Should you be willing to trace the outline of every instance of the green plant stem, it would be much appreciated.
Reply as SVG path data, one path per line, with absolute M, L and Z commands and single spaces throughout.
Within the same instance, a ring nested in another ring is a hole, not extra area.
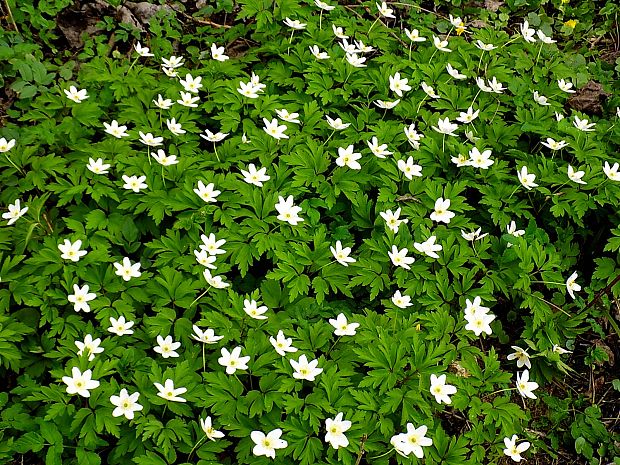
M 210 284 L 205 291 L 200 295 L 190 304 L 188 308 L 191 308 L 191 306 L 202 298 L 208 292 L 211 287 Z
M 371 25 L 367 33 L 367 35 L 369 35 L 371 31 L 375 24 L 379 21 L 379 17 L 377 17 L 373 23 Z
M 5 153 L 5 156 L 9 162 L 20 174 L 25 175 L 25 174 L 11 159 L 8 155 L 9 154 Z
M 140 58 L 139 54 L 133 61 L 127 71 L 126 74 L 126 76 L 133 67 L 139 59 Z

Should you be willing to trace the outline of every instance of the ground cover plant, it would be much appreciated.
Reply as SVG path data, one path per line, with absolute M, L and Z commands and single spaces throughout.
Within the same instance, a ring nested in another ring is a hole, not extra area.
M 24 16 L 30 9 L 15 10 L 17 30 L 3 33 L 4 79 L 12 97 L 0 129 L 0 375 L 0 463 L 159 464 L 336 464 L 569 462 L 599 464 L 620 463 L 618 424 L 620 381 L 613 370 L 618 340 L 620 166 L 617 154 L 620 132 L 616 68 L 579 50 L 579 31 L 611 30 L 617 9 L 607 5 L 596 23 L 587 4 L 542 6 L 511 2 L 505 10 L 466 10 L 459 2 L 431 12 L 428 5 L 248 0 L 187 13 L 178 5 L 157 11 L 144 31 L 102 20 L 109 33 L 86 38 L 80 52 L 52 59 L 56 35 L 50 30 L 34 42 Z M 33 25 L 47 22 L 42 11 L 28 16 Z M 181 17 L 194 25 L 191 33 L 179 26 Z

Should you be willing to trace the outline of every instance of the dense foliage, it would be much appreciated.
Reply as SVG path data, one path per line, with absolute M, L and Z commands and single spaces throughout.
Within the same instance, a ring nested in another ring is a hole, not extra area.
M 613 95 L 617 70 L 578 48 L 590 9 L 558 2 L 552 16 L 514 1 L 498 12 L 482 10 L 464 17 L 457 1 L 441 13 L 402 3 L 345 5 L 298 1 L 243 0 L 230 28 L 199 20 L 194 33 L 182 32 L 172 11 L 160 10 L 145 33 L 107 23 L 120 41 L 112 47 L 105 34 L 89 38 L 78 55 L 49 58 L 55 37 L 51 29 L 32 42 L 22 8 L 15 13 L 23 34 L 3 32 L 5 97 L 13 96 L 0 131 L 0 373 L 5 381 L 0 397 L 0 462 L 111 464 L 397 463 L 459 464 L 505 463 L 533 457 L 546 463 L 573 453 L 590 463 L 620 463 L 617 402 L 620 381 L 605 370 L 613 365 L 618 337 L 620 172 L 618 162 L 620 100 Z M 233 13 L 232 3 L 195 14 Z M 613 4 L 601 13 L 605 19 L 617 13 Z M 590 26 L 607 28 L 606 19 Z

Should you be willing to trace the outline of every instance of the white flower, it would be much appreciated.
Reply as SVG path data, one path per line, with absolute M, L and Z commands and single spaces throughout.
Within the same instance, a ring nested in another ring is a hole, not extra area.
M 450 199 L 444 199 L 440 197 L 436 200 L 433 213 L 431 213 L 430 218 L 432 221 L 441 222 L 448 224 L 455 215 L 454 213 L 448 210 L 450 207 L 451 202 Z
M 337 336 L 354 336 L 356 333 L 356 329 L 361 325 L 358 323 L 348 323 L 346 316 L 342 313 L 337 315 L 336 319 L 328 319 L 329 323 L 335 328 L 334 333 Z
M 278 199 L 278 202 L 275 207 L 279 214 L 277 217 L 280 221 L 284 221 L 294 226 L 298 223 L 305 220 L 297 215 L 302 211 L 301 207 L 294 205 L 294 199 L 292 195 L 289 195 L 286 200 L 280 195 Z
M 539 38 L 543 43 L 550 44 L 556 43 L 557 42 L 550 37 L 546 36 L 542 30 L 538 30 L 537 33 L 537 34 Z
M 486 44 L 480 40 L 477 40 L 474 44 L 475 46 L 481 50 L 486 51 L 490 51 L 496 49 L 497 47 L 492 44 Z
M 408 180 L 412 180 L 413 176 L 420 177 L 422 176 L 422 167 L 414 163 L 413 157 L 410 156 L 406 162 L 403 160 L 398 160 L 397 165 L 398 169 L 403 173 Z
M 380 212 L 380 216 L 385 220 L 387 227 L 397 234 L 400 224 L 404 224 L 408 223 L 409 219 L 399 219 L 401 209 L 400 207 L 393 213 L 390 209 L 384 212 Z
M 413 123 L 408 126 L 404 126 L 404 132 L 409 142 L 414 149 L 419 149 L 420 145 L 419 141 L 425 136 L 417 132 L 415 128 L 415 123 Z
M 243 144 L 247 144 L 251 142 L 247 137 L 245 133 L 245 131 L 242 135 L 242 136 L 241 140 Z
M 258 431 L 252 431 L 250 436 L 255 445 L 253 449 L 253 454 L 256 456 L 266 456 L 275 459 L 275 450 L 286 448 L 288 444 L 286 440 L 280 439 L 283 431 L 280 429 L 274 429 L 266 435 L 262 432 Z
M 243 309 L 245 313 L 254 319 L 260 320 L 264 320 L 269 318 L 263 314 L 268 311 L 268 307 L 264 305 L 258 306 L 257 300 L 252 300 L 244 299 L 244 305 Z
M 466 124 L 470 123 L 476 119 L 478 117 L 480 110 L 473 111 L 473 107 L 470 106 L 467 110 L 466 112 L 460 112 L 460 116 L 456 118 L 456 120 L 462 123 Z
M 325 115 L 327 121 L 330 126 L 335 130 L 341 130 L 345 129 L 349 127 L 351 123 L 343 123 L 341 119 L 340 118 L 332 119 L 329 115 Z
M 535 43 L 536 41 L 535 35 L 536 31 L 528 26 L 530 25 L 526 19 L 520 26 L 521 35 L 522 35 L 525 41 L 531 43 Z
M 305 29 L 307 25 L 306 23 L 302 23 L 298 20 L 291 20 L 290 18 L 286 17 L 283 21 L 286 25 L 296 30 L 301 30 Z
M 278 120 L 274 118 L 270 121 L 266 118 L 262 118 L 265 125 L 263 129 L 269 135 L 274 138 L 278 140 L 283 139 L 287 139 L 290 137 L 284 133 L 287 129 L 287 125 L 279 125 Z
M 473 331 L 476 336 L 480 336 L 483 332 L 488 335 L 492 334 L 492 330 L 489 324 L 496 318 L 494 314 L 489 314 L 485 311 L 488 310 L 485 306 L 479 308 L 470 310 L 469 313 L 465 311 L 465 318 L 468 322 L 464 329 Z
M 558 122 L 564 119 L 565 117 L 561 113 L 555 112 L 555 117 L 557 122 Z
M 242 95 L 249 98 L 257 98 L 260 96 L 258 95 L 259 89 L 251 82 L 245 83 L 242 81 L 240 81 L 239 86 L 240 87 L 236 90 Z
M 505 455 L 509 457 L 516 462 L 520 462 L 522 459 L 521 453 L 522 453 L 529 449 L 530 443 L 526 441 L 521 443 L 517 446 L 518 437 L 516 434 L 511 437 L 513 438 L 504 437 L 504 443 L 506 448 L 503 451 Z
M 275 339 L 272 337 L 268 338 L 270 342 L 278 354 L 285 357 L 287 352 L 293 353 L 299 350 L 292 345 L 292 338 L 286 338 L 282 330 L 279 330 Z
M 335 36 L 340 39 L 347 39 L 350 37 L 346 35 L 342 27 L 339 27 L 334 24 L 332 24 L 332 29 L 334 33 Z
M 314 57 L 319 60 L 325 60 L 330 58 L 330 55 L 326 52 L 320 51 L 318 45 L 313 45 L 308 47 Z
M 81 289 L 78 285 L 74 284 L 73 286 L 74 294 L 70 294 L 67 298 L 69 302 L 74 304 L 74 309 L 77 313 L 82 310 L 87 313 L 91 310 L 88 302 L 94 300 L 97 294 L 89 292 L 89 285 L 84 285 Z
M 266 175 L 267 168 L 263 167 L 257 170 L 255 165 L 251 162 L 248 166 L 248 171 L 240 170 L 244 178 L 244 182 L 255 185 L 259 187 L 263 187 L 263 182 L 269 181 L 270 176 Z
M 77 394 L 84 397 L 90 397 L 90 390 L 97 388 L 100 384 L 100 382 L 96 380 L 92 380 L 92 372 L 90 369 L 86 370 L 82 373 L 77 367 L 72 367 L 72 377 L 64 376 L 61 380 L 67 385 L 66 392 L 69 394 Z
M 570 180 L 576 183 L 581 184 L 587 184 L 586 182 L 581 179 L 585 175 L 585 171 L 575 171 L 575 169 L 570 165 L 568 165 L 567 174 Z
M 487 169 L 494 164 L 494 160 L 490 159 L 492 152 L 491 150 L 485 150 L 481 153 L 477 147 L 473 147 L 469 152 L 469 165 L 474 167 L 483 169 Z
M 229 133 L 223 133 L 219 132 L 215 133 L 212 132 L 208 129 L 204 129 L 205 134 L 200 134 L 200 137 L 208 141 L 213 142 L 217 142 L 221 141 L 229 135 Z
M 521 396 L 534 399 L 538 398 L 532 392 L 539 387 L 538 383 L 529 381 L 529 372 L 526 368 L 522 373 L 517 373 L 517 378 L 516 383 L 518 392 Z
M 461 230 L 461 234 L 464 239 L 471 242 L 481 239 L 489 234 L 487 233 L 481 234 L 481 227 L 476 230 L 471 232 L 472 233 L 467 233 L 463 230 Z
M 517 359 L 517 368 L 521 368 L 525 366 L 529 369 L 531 369 L 530 357 L 526 350 L 523 349 L 518 346 L 510 346 L 515 352 L 508 355 L 506 360 L 512 360 Z
M 223 281 L 223 278 L 220 276 L 216 276 L 212 275 L 208 268 L 203 271 L 203 275 L 208 284 L 212 287 L 216 289 L 223 289 L 231 285 Z
M 418 458 L 422 459 L 424 454 L 422 447 L 427 447 L 432 445 L 432 439 L 428 438 L 425 436 L 428 430 L 427 426 L 423 425 L 416 429 L 412 423 L 406 423 L 407 432 L 396 435 L 391 438 L 390 442 L 399 454 L 407 457 L 412 453 Z
M 8 141 L 3 137 L 4 138 L 0 138 L 0 153 L 3 153 L 7 152 L 12 149 L 15 145 L 15 139 L 12 139 Z
M 398 99 L 394 101 L 388 101 L 378 100 L 372 102 L 379 108 L 384 109 L 391 109 L 398 105 L 400 103 L 400 99 Z
M 545 106 L 549 106 L 550 104 L 547 97 L 542 95 L 540 95 L 538 91 L 533 91 L 533 97 L 536 102 L 540 105 Z
M 361 165 L 357 160 L 361 159 L 362 155 L 360 153 L 354 152 L 354 147 L 351 143 L 347 148 L 339 147 L 338 150 L 338 156 L 336 160 L 336 164 L 341 167 L 349 167 L 350 169 L 359 170 L 361 169 Z
M 392 75 L 389 76 L 389 88 L 394 92 L 400 97 L 402 97 L 404 92 L 411 90 L 411 86 L 408 85 L 408 79 L 406 78 L 401 79 L 399 71 Z
M 405 33 L 408 38 L 413 42 L 422 42 L 426 41 L 426 38 L 419 35 L 419 31 L 416 29 L 414 29 L 410 31 L 409 30 L 405 28 Z
M 483 313 L 488 313 L 491 308 L 483 306 L 481 298 L 478 296 L 472 301 L 466 298 L 466 307 L 464 310 L 464 314 L 467 316 L 473 316 L 476 312 Z
M 370 150 L 376 157 L 381 158 L 385 158 L 386 155 L 393 155 L 387 148 L 387 144 L 383 144 L 379 145 L 379 142 L 376 137 L 371 138 L 373 139 L 366 141 Z
M 146 47 L 142 47 L 141 43 L 139 42 L 138 41 L 134 47 L 135 50 L 138 54 L 139 55 L 143 57 L 152 57 L 155 55 L 152 53 L 150 53 L 150 49 Z
M 140 142 L 148 146 L 154 147 L 162 145 L 163 141 L 163 137 L 156 137 L 151 133 L 146 133 L 146 134 L 140 131 L 139 130 Z
M 78 90 L 75 86 L 70 86 L 69 90 L 64 89 L 64 92 L 67 97 L 68 98 L 73 101 L 77 103 L 81 103 L 81 102 L 89 97 L 87 94 L 87 90 L 85 89 Z
M 326 3 L 321 0 L 315 0 L 315 2 L 316 6 L 323 10 L 328 11 L 330 11 L 336 8 L 335 6 L 330 5 Z
M 350 44 L 347 39 L 343 39 L 342 41 L 338 43 L 338 44 L 343 51 L 347 54 L 355 54 L 359 52 L 359 51 L 354 41 Z
M 131 190 L 137 193 L 142 189 L 145 189 L 149 187 L 144 181 L 146 180 L 146 176 L 132 176 L 122 175 L 122 179 L 125 183 L 123 186 L 124 189 Z
M 359 40 L 354 40 L 355 44 L 358 50 L 363 53 L 369 53 L 374 51 L 375 49 L 374 47 L 367 45 L 364 44 L 363 41 Z
M 612 166 L 611 167 L 607 161 L 606 161 L 603 168 L 604 173 L 605 173 L 610 180 L 615 181 L 620 181 L 620 174 L 618 170 L 620 166 L 617 162 Z
M 229 56 L 225 55 L 225 48 L 223 47 L 218 47 L 216 43 L 211 44 L 211 55 L 213 59 L 218 61 L 223 62 L 229 59 Z
M 199 180 L 196 188 L 193 189 L 193 192 L 197 194 L 204 202 L 211 203 L 216 202 L 217 196 L 222 192 L 215 189 L 214 183 L 210 183 L 205 186 L 203 182 Z
M 163 358 L 168 358 L 172 357 L 174 358 L 179 357 L 179 354 L 175 351 L 181 346 L 181 342 L 174 342 L 172 336 L 169 335 L 164 338 L 159 334 L 157 337 L 157 346 L 155 346 L 153 350 L 157 353 L 161 354 Z
M 116 268 L 115 274 L 122 277 L 124 281 L 128 281 L 135 276 L 136 278 L 141 276 L 141 272 L 139 270 L 141 266 L 140 262 L 132 263 L 128 257 L 124 257 L 122 264 L 117 262 L 112 265 Z
M 171 132 L 176 136 L 181 135 L 186 133 L 186 131 L 182 129 L 182 125 L 179 123 L 177 123 L 175 118 L 171 118 L 173 119 L 166 119 L 166 124 L 170 132 Z
M 438 244 L 435 244 L 436 240 L 436 236 L 433 235 L 427 240 L 421 243 L 414 242 L 414 246 L 419 253 L 425 254 L 432 258 L 439 259 L 437 252 L 442 250 L 442 246 Z
M 481 91 L 489 93 L 490 93 L 494 92 L 492 88 L 486 84 L 484 79 L 480 77 L 476 77 L 475 81 Z
M 143 406 L 137 402 L 141 393 L 137 392 L 130 395 L 129 394 L 126 388 L 122 388 L 118 396 L 114 395 L 110 396 L 110 402 L 116 407 L 112 413 L 113 417 L 125 416 L 126 419 L 133 420 L 135 412 L 143 410 Z
M 480 138 L 475 136 L 474 135 L 473 131 L 468 131 L 466 128 L 465 133 L 465 135 L 468 140 L 473 143 L 475 143 L 480 140 Z
M 519 237 L 524 235 L 526 231 L 522 230 L 517 230 L 516 224 L 515 221 L 511 221 L 511 222 L 507 227 L 507 233 L 514 236 L 515 237 Z
M 391 251 L 388 251 L 388 255 L 394 266 L 398 266 L 408 270 L 410 269 L 410 264 L 414 263 L 415 258 L 407 256 L 408 251 L 407 247 L 400 250 L 394 245 L 392 245 Z
M 563 79 L 559 79 L 558 82 L 559 89 L 567 93 L 575 93 L 576 91 L 572 89 L 573 85 L 573 83 L 569 81 L 567 81 Z
M 177 388 L 174 387 L 174 381 L 171 379 L 166 379 L 163 386 L 159 383 L 154 383 L 154 385 L 158 391 L 157 395 L 162 398 L 169 401 L 180 402 L 186 402 L 186 399 L 179 396 L 187 392 L 187 388 L 183 387 Z
M 596 123 L 589 123 L 589 122 L 586 118 L 582 119 L 581 119 L 577 116 L 574 117 L 573 125 L 578 129 L 585 132 L 591 132 L 595 130 L 594 127 Z
M 196 324 L 192 326 L 194 333 L 192 334 L 192 338 L 202 343 L 207 344 L 213 344 L 224 338 L 224 336 L 219 336 L 215 335 L 214 329 L 208 328 L 203 332 Z
M 185 75 L 185 79 L 180 79 L 179 81 L 186 91 L 193 93 L 198 93 L 203 86 L 201 82 L 203 78 L 199 76 L 194 79 L 189 73 Z
M 492 91 L 496 93 L 501 93 L 506 89 L 502 86 L 504 85 L 498 81 L 497 81 L 496 77 L 493 77 L 492 79 L 488 81 L 488 84 Z
M 451 123 L 448 117 L 443 119 L 439 118 L 437 126 L 432 126 L 432 129 L 441 134 L 444 134 L 452 136 L 457 136 L 454 132 L 458 128 L 458 124 Z
M 556 141 L 552 138 L 548 138 L 547 137 L 546 142 L 542 140 L 541 145 L 545 146 L 552 150 L 556 151 L 562 149 L 568 145 L 568 144 L 565 140 Z
M 433 36 L 433 44 L 438 50 L 446 52 L 451 52 L 451 49 L 448 48 L 448 40 L 443 40 L 438 37 L 434 35 Z
M 457 29 L 457 34 L 461 34 L 466 30 L 464 21 L 463 21 L 461 17 L 453 17 L 450 13 L 449 17 L 449 21 L 453 27 Z
M 176 70 L 172 68 L 162 67 L 163 72 L 169 77 L 174 78 L 174 77 L 178 77 L 178 74 Z
M 438 99 L 441 97 L 440 96 L 436 94 L 433 87 L 428 85 L 425 81 L 421 81 L 421 86 L 423 90 L 428 96 L 432 98 Z
M 327 418 L 325 422 L 325 427 L 327 432 L 325 436 L 325 441 L 329 443 L 334 449 L 338 449 L 340 447 L 346 447 L 349 445 L 349 441 L 344 433 L 349 430 L 352 424 L 351 421 L 343 420 L 343 412 L 339 412 L 334 419 Z
M 388 7 L 386 3 L 387 2 L 382 2 L 381 4 L 377 3 L 376 4 L 379 14 L 387 18 L 391 18 L 395 19 L 395 17 L 393 13 L 393 9 L 389 8 Z
M 112 120 L 110 124 L 103 122 L 105 128 L 105 132 L 115 137 L 120 139 L 129 135 L 126 131 L 128 126 L 119 126 L 117 120 Z
M 14 203 L 7 206 L 9 212 L 2 213 L 2 218 L 8 220 L 7 225 L 12 225 L 28 211 L 28 207 L 21 208 L 21 203 L 19 199 L 16 199 Z
M 257 91 L 261 92 L 266 88 L 265 84 L 260 83 L 260 77 L 253 72 L 252 73 L 250 78 L 250 82 L 256 87 Z
M 230 353 L 226 348 L 222 347 L 221 350 L 221 356 L 218 360 L 218 363 L 226 368 L 226 373 L 230 375 L 234 374 L 238 370 L 248 370 L 247 362 L 250 360 L 250 356 L 241 356 L 242 347 L 235 347 Z
M 318 360 L 308 361 L 306 355 L 301 355 L 297 362 L 293 359 L 289 360 L 291 365 L 295 371 L 292 376 L 296 379 L 314 381 L 315 379 L 323 370 L 322 368 L 318 368 Z
M 75 344 L 79 350 L 78 349 L 77 356 L 82 356 L 86 350 L 86 352 L 89 355 L 88 360 L 93 362 L 95 355 L 104 352 L 104 350 L 101 346 L 100 348 L 101 338 L 93 339 L 92 335 L 87 334 L 83 342 L 81 341 L 75 341 Z
M 172 56 L 168 59 L 162 58 L 162 62 L 164 67 L 174 69 L 182 66 L 183 64 L 183 57 L 180 57 Z
M 578 292 L 582 289 L 580 285 L 576 283 L 576 281 L 578 274 L 577 272 L 573 272 L 567 280 L 566 283 L 567 290 L 571 298 L 575 299 L 575 297 L 574 292 Z
M 571 351 L 567 350 L 556 344 L 554 344 L 552 348 L 552 352 L 553 352 L 560 355 L 564 354 L 571 353 Z
M 152 100 L 152 101 L 157 107 L 161 109 L 166 110 L 172 107 L 174 103 L 171 99 L 165 99 L 160 95 L 162 94 L 158 94 L 158 96 L 157 100 Z
M 355 259 L 349 256 L 351 252 L 351 248 L 349 247 L 343 248 L 341 242 L 337 240 L 336 247 L 330 246 L 330 250 L 337 262 L 344 266 L 348 266 L 349 263 L 355 263 L 356 261 Z
M 451 399 L 449 396 L 454 394 L 457 392 L 457 388 L 452 385 L 446 384 L 446 376 L 447 375 L 443 374 L 438 377 L 434 374 L 431 374 L 430 380 L 431 384 L 430 389 L 431 394 L 433 394 L 437 403 L 451 404 Z
M 205 419 L 199 418 L 201 428 L 205 434 L 208 439 L 214 441 L 225 436 L 223 432 L 214 429 L 212 425 L 212 421 L 210 416 L 207 416 Z
M 446 67 L 447 72 L 455 79 L 460 80 L 467 79 L 467 76 L 461 73 L 456 69 L 452 67 L 452 66 L 449 62 Z
M 177 104 L 178 103 L 183 106 L 191 108 L 195 108 L 199 105 L 195 102 L 199 102 L 200 98 L 198 96 L 194 96 L 191 94 L 193 93 L 180 91 L 180 96 L 181 98 L 177 100 Z
M 204 234 L 201 235 L 201 240 L 204 242 L 198 247 L 203 250 L 207 251 L 209 255 L 217 255 L 226 253 L 226 251 L 218 247 L 225 245 L 226 241 L 225 239 L 218 240 L 214 234 L 210 233 L 208 237 Z
M 518 170 L 518 178 L 520 182 L 525 188 L 529 190 L 535 187 L 538 187 L 538 184 L 534 183 L 536 176 L 533 174 L 528 174 L 528 170 L 526 166 L 523 166 L 519 172 Z
M 401 290 L 397 290 L 392 297 L 391 300 L 394 304 L 395 305 L 400 308 L 403 309 L 407 308 L 413 305 L 411 302 L 411 297 L 408 295 L 402 295 L 400 291 Z
M 133 334 L 133 330 L 129 329 L 134 325 L 134 321 L 126 321 L 124 316 L 119 316 L 118 320 L 112 317 L 109 318 L 111 326 L 107 330 L 112 333 L 118 335 L 118 336 L 129 335 Z
M 279 118 L 284 121 L 294 123 L 300 124 L 299 118 L 298 120 L 299 114 L 297 113 L 289 113 L 288 110 L 284 109 L 279 109 L 281 110 L 275 110 Z
M 79 262 L 80 258 L 86 255 L 88 251 L 80 250 L 82 244 L 82 240 L 78 240 L 72 244 L 69 240 L 65 239 L 63 243 L 58 245 L 58 248 L 61 252 L 61 258 L 66 260 L 70 260 L 74 262 Z
M 368 66 L 364 64 L 366 60 L 366 57 L 361 57 L 355 53 L 346 53 L 345 57 L 346 57 L 347 62 L 351 65 L 357 68 L 360 68 Z

